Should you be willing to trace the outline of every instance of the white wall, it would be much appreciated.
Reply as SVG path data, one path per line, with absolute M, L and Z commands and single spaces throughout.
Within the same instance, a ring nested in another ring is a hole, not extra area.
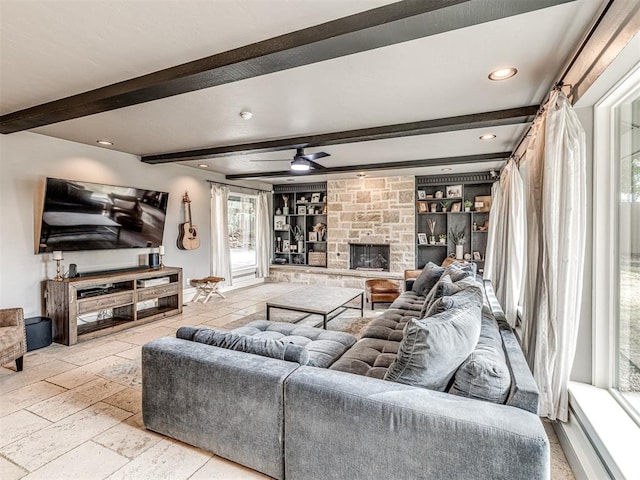
M 585 131 L 587 158 L 587 204 L 582 207 L 586 212 L 586 222 L 585 263 L 583 277 L 583 287 L 582 304 L 576 349 L 571 375 L 571 379 L 578 382 L 591 383 L 592 375 L 592 314 L 593 284 L 592 280 L 593 244 L 593 153 L 593 107 L 585 107 L 576 109 L 576 113 Z
M 36 234 L 39 230 L 40 212 L 42 208 L 45 176 L 143 188 L 170 192 L 163 242 L 166 248 L 165 265 L 183 267 L 183 278 L 200 278 L 210 274 L 210 255 L 209 186 L 206 179 L 223 181 L 222 176 L 175 164 L 149 165 L 142 163 L 136 156 L 98 147 L 85 145 L 32 133 L 25 132 L 0 136 L 0 308 L 23 307 L 26 317 L 44 315 L 44 281 L 55 276 L 55 263 L 50 260 L 50 254 L 35 254 Z M 140 265 L 139 256 L 148 254 L 147 248 L 73 252 L 64 252 L 65 271 L 70 263 L 76 263 L 80 272 Z M 201 244 L 198 250 L 183 251 L 176 247 L 178 224 L 184 220 L 182 197 L 186 189 L 190 194 L 193 223 L 200 228 Z

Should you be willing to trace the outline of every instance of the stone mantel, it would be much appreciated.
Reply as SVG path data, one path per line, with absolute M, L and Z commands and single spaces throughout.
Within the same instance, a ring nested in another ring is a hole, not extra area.
M 395 280 L 401 285 L 404 277 L 404 273 L 389 272 L 383 271 L 355 270 L 331 268 L 326 268 L 312 267 L 304 265 L 270 265 L 269 281 L 313 285 L 341 286 L 349 288 L 359 288 L 364 289 L 364 283 L 367 279 L 376 278 L 381 278 Z

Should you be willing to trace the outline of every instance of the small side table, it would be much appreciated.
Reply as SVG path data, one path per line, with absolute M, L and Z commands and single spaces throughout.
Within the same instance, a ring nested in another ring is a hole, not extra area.
M 205 304 L 210 298 L 214 294 L 216 294 L 223 298 L 227 298 L 217 289 L 217 284 L 225 280 L 225 279 L 221 277 L 216 277 L 211 276 L 201 279 L 192 279 L 191 284 L 197 289 L 196 293 L 190 302 L 198 302 L 200 299 L 200 297 L 204 297 L 201 303 Z
M 25 319 L 25 324 L 27 344 L 27 352 L 48 346 L 52 343 L 52 322 L 51 318 L 45 317 L 33 317 Z

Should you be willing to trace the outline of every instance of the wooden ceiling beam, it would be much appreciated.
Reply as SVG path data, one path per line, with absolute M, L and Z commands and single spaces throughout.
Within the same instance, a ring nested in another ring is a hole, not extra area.
M 319 62 L 404 42 L 569 2 L 575 0 L 546 0 L 524 1 L 502 0 L 404 0 L 214 55 L 82 93 L 0 116 L 0 133 L 7 134 L 139 104 Z
M 255 179 L 260 178 L 295 177 L 302 177 L 352 172 L 389 170 L 405 168 L 417 168 L 435 166 L 442 166 L 486 162 L 501 160 L 506 160 L 511 154 L 511 152 L 500 152 L 496 153 L 451 157 L 414 160 L 395 162 L 376 163 L 361 165 L 353 165 L 327 168 L 322 170 L 311 170 L 306 172 L 300 173 L 290 170 L 271 172 L 260 172 L 240 174 L 225 175 L 227 180 Z
M 170 153 L 142 156 L 142 162 L 152 164 L 166 163 L 202 159 L 207 159 L 238 155 L 278 151 L 310 147 L 319 147 L 342 144 L 438 133 L 477 128 L 485 128 L 531 122 L 539 108 L 537 105 L 473 114 L 392 125 L 313 135 L 224 146 Z

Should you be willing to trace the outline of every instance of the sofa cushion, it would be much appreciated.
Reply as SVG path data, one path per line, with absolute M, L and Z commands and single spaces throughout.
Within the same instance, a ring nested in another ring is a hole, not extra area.
M 445 269 L 437 265 L 432 262 L 428 262 L 422 270 L 420 274 L 414 282 L 412 287 L 412 291 L 420 295 L 426 295 L 440 278 L 442 275 Z
M 507 365 L 502 345 L 502 338 L 496 321 L 488 310 L 483 311 L 480 337 L 474 350 L 455 373 L 454 382 L 448 393 L 498 403 L 504 403 L 508 395 L 511 383 L 510 371 Z
M 481 321 L 480 317 L 481 303 L 462 297 L 455 300 L 456 306 L 439 314 L 422 320 L 412 319 L 406 325 L 403 339 L 400 344 L 397 357 L 385 375 L 384 379 L 435 390 L 444 391 L 457 369 L 473 350 L 479 338 Z
M 390 305 L 389 309 L 402 310 L 406 312 L 414 312 L 412 316 L 416 316 L 421 310 L 425 300 L 425 296 L 412 291 L 405 291 Z
M 406 324 L 410 319 L 416 317 L 417 313 L 413 311 L 409 311 L 394 309 L 388 309 L 383 314 L 371 321 L 361 336 L 361 338 L 375 338 L 385 340 L 400 342 L 403 337 L 403 331 Z
M 219 331 L 212 329 L 191 327 L 185 326 L 178 329 L 176 337 L 181 339 L 193 341 L 222 348 L 274 358 L 306 365 L 309 360 L 309 354 L 303 346 L 283 342 L 276 340 L 263 338 L 259 338 L 228 332 Z
M 273 322 L 265 320 L 256 320 L 244 326 L 234 329 L 232 333 L 250 336 L 257 338 L 276 340 L 285 343 L 290 343 L 304 347 L 308 354 L 308 360 L 306 365 L 323 368 L 327 368 L 334 362 L 350 347 L 356 342 L 356 338 L 352 335 L 342 332 L 329 331 L 318 328 L 284 322 Z
M 384 340 L 375 338 L 362 338 L 337 361 L 329 368 L 332 370 L 337 370 L 381 379 L 384 378 L 388 368 L 395 360 L 400 342 Z

